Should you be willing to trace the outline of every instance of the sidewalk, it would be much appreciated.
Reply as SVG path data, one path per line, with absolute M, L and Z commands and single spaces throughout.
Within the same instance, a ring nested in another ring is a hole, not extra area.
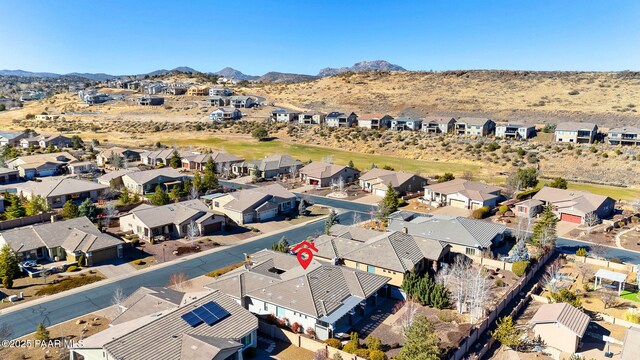
M 83 286 L 59 293 L 20 303 L 8 308 L 0 310 L 0 315 L 4 315 L 12 312 L 29 308 L 43 303 L 62 298 L 106 285 L 127 278 L 136 276 L 140 274 L 157 270 L 180 262 L 194 259 L 217 252 L 226 250 L 270 236 L 275 235 L 282 232 L 287 231 L 305 226 L 315 222 L 324 221 L 326 216 L 319 217 L 309 220 L 309 221 L 268 233 L 246 239 L 229 246 L 222 246 L 186 256 L 175 260 L 162 263 L 139 270 L 130 272 L 126 272 L 121 275 L 103 280 Z

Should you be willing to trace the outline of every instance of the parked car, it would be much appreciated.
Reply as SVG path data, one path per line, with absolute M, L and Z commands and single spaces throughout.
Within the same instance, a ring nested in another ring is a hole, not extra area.
M 38 266 L 37 262 L 34 260 L 27 260 L 22 263 L 22 266 L 28 268 L 32 268 Z

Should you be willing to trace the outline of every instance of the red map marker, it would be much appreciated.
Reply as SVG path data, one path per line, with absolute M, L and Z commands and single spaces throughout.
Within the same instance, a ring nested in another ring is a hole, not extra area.
M 290 250 L 295 253 L 300 264 L 305 270 L 310 264 L 313 259 L 313 253 L 318 251 L 314 244 L 310 243 L 306 241 L 303 241 Z

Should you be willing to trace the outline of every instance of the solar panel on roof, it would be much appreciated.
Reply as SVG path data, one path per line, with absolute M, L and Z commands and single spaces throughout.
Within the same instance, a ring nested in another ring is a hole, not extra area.
M 193 315 L 194 314 L 208 325 L 210 326 L 216 323 L 219 319 L 210 312 L 201 306 L 192 311 Z
M 230 315 L 228 311 L 215 302 L 211 301 L 203 305 L 202 307 L 206 309 L 220 320 L 224 319 L 225 318 L 229 315 Z
M 203 322 L 201 319 L 196 316 L 192 311 L 181 316 L 184 321 L 188 323 L 191 327 L 195 327 Z

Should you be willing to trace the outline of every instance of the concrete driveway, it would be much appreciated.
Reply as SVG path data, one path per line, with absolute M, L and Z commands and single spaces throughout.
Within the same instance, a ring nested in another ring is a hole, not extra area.
M 580 224 L 573 223 L 565 221 L 560 221 L 557 223 L 557 227 L 556 229 L 558 237 L 562 237 L 580 226 Z
M 449 206 L 443 206 L 445 207 L 441 207 L 437 208 L 431 212 L 433 214 L 445 216 L 452 216 L 456 217 L 458 216 L 467 217 L 471 214 L 471 210 Z

